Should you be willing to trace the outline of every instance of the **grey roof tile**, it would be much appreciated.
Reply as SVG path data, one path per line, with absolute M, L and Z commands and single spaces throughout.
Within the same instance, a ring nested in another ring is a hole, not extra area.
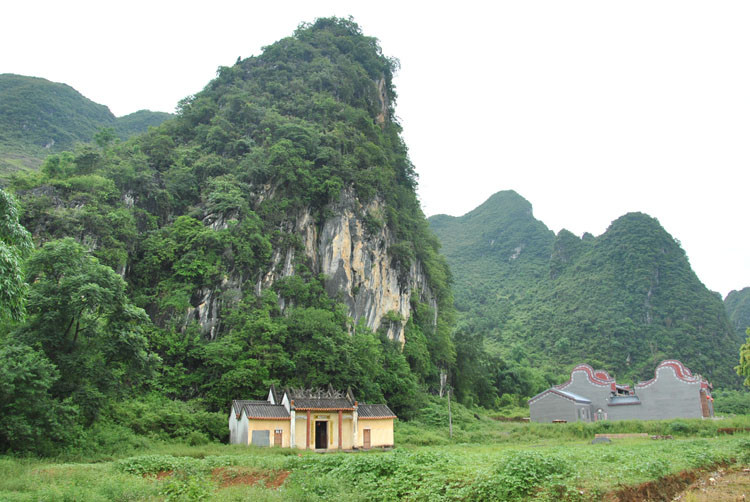
M 267 402 L 254 402 L 252 403 L 248 403 L 244 405 L 245 414 L 250 418 L 289 419 L 290 415 L 284 405 L 274 405 Z
M 360 404 L 358 407 L 358 414 L 359 418 L 392 418 L 396 417 L 395 413 L 385 404 Z
M 247 404 L 269 404 L 268 401 L 262 400 L 233 400 L 232 405 L 233 411 L 237 414 L 241 413 L 243 407 Z

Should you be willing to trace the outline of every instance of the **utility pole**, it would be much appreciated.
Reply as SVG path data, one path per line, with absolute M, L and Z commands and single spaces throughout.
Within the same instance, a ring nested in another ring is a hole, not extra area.
M 448 408 L 449 428 L 449 438 L 452 438 L 452 424 L 451 403 L 451 388 L 449 385 L 447 389 L 448 404 Z

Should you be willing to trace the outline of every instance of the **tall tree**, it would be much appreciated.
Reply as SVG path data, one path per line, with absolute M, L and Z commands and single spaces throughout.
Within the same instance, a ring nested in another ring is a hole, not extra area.
M 21 266 L 23 260 L 31 251 L 33 247 L 32 241 L 29 233 L 19 222 L 17 205 L 14 197 L 0 188 L 0 320 L 20 320 L 24 314 L 24 300 L 27 287 L 23 275 Z
M 744 385 L 750 387 L 750 328 L 747 328 L 746 333 L 748 336 L 747 340 L 745 344 L 741 346 L 740 351 L 740 364 L 735 368 L 738 374 L 745 377 Z
M 60 378 L 52 387 L 53 396 L 60 398 L 71 396 L 87 418 L 92 420 L 97 414 L 104 397 L 122 394 L 127 389 L 144 381 L 150 374 L 158 360 L 149 350 L 147 338 L 144 331 L 151 323 L 144 311 L 131 303 L 126 294 L 126 283 L 112 268 L 100 264 L 86 249 L 71 238 L 61 240 L 48 242 L 28 260 L 28 270 L 31 283 L 28 305 L 29 321 L 20 328 L 20 339 L 32 346 L 39 346 L 60 371 Z

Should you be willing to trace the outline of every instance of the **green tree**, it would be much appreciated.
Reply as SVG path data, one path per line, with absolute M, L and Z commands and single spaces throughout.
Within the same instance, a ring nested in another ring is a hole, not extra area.
M 44 454 L 50 454 L 77 438 L 79 430 L 75 422 L 77 410 L 68 400 L 60 401 L 52 397 L 51 389 L 59 377 L 59 372 L 43 353 L 24 345 L 5 340 L 0 346 L 0 451 L 27 451 Z
M 20 330 L 20 339 L 32 346 L 39 346 L 60 372 L 60 378 L 52 386 L 52 396 L 59 398 L 71 396 L 89 421 L 96 416 L 104 399 L 109 396 L 121 395 L 149 377 L 158 359 L 150 352 L 144 330 L 151 322 L 145 312 L 131 303 L 126 294 L 126 285 L 123 279 L 109 267 L 101 264 L 73 239 L 65 239 L 48 242 L 28 260 L 28 269 L 31 286 L 28 300 L 29 320 Z
M 746 343 L 741 346 L 740 351 L 740 361 L 739 365 L 735 369 L 739 375 L 745 377 L 744 384 L 746 386 L 750 386 L 750 328 L 747 328 L 746 333 L 748 336 Z
M 22 261 L 30 253 L 33 248 L 31 237 L 27 230 L 19 223 L 18 210 L 15 198 L 0 188 L 0 320 L 20 320 L 24 315 L 24 300 L 27 288 L 22 271 Z

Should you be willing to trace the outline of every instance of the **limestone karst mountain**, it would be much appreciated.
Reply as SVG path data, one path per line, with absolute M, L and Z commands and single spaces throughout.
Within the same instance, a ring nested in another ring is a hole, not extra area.
M 530 203 L 513 191 L 498 192 L 477 208 L 461 217 L 441 215 L 430 218 L 431 226 L 439 238 L 455 279 L 456 304 L 465 330 L 481 331 L 509 353 L 515 347 L 521 348 L 534 366 L 548 367 L 553 372 L 582 361 L 615 372 L 620 380 L 646 378 L 654 365 L 664 359 L 676 357 L 720 386 L 736 386 L 740 382 L 734 371 L 741 339 L 731 327 L 719 296 L 706 289 L 693 272 L 684 251 L 676 240 L 662 228 L 657 220 L 642 213 L 629 213 L 614 221 L 603 235 L 595 237 L 587 233 L 581 239 L 564 229 L 556 235 L 533 216 Z
M 87 146 L 46 159 L 42 178 L 18 178 L 14 187 L 25 209 L 23 222 L 39 243 L 72 235 L 127 280 L 131 297 L 153 319 L 168 386 L 183 395 L 204 396 L 217 408 L 238 395 L 250 397 L 273 381 L 287 385 L 353 387 L 364 399 L 387 400 L 400 412 L 416 405 L 406 397 L 420 382 L 425 386 L 439 386 L 439 369 L 451 365 L 454 355 L 451 337 L 453 304 L 448 271 L 415 195 L 416 177 L 394 116 L 395 95 L 392 80 L 398 62 L 383 55 L 376 39 L 364 35 L 353 21 L 332 18 L 301 26 L 294 34 L 265 48 L 262 54 L 220 69 L 204 90 L 181 101 L 177 117 L 127 142 L 100 147 Z

